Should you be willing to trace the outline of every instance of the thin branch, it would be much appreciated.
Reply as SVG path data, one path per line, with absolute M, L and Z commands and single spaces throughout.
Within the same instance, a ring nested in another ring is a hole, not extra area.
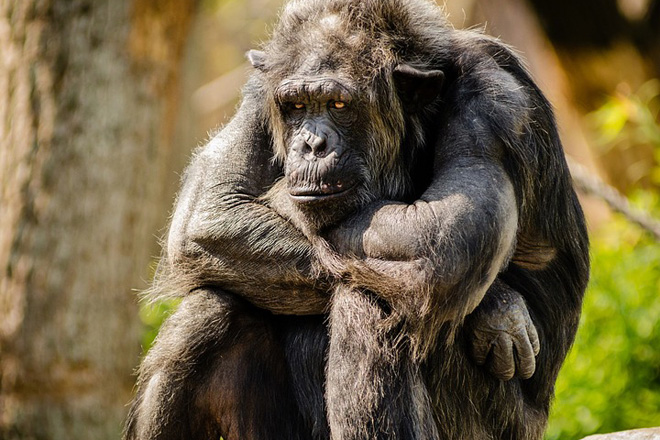
M 567 158 L 575 186 L 579 190 L 585 194 L 597 197 L 602 200 L 614 211 L 621 213 L 630 221 L 636 224 L 653 235 L 656 240 L 660 242 L 660 221 L 652 216 L 647 212 L 633 207 L 627 198 L 614 188 L 603 181 L 584 167 L 571 159 Z

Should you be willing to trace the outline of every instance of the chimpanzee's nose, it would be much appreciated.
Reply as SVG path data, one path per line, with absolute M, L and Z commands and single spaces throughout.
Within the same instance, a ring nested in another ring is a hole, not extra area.
M 309 131 L 305 140 L 305 143 L 315 157 L 324 157 L 326 152 L 326 137 L 323 135 L 317 135 Z

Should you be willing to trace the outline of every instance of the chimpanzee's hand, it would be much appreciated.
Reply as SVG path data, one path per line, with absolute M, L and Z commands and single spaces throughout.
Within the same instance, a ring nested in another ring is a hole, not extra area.
M 540 347 L 538 334 L 529 314 L 525 301 L 519 293 L 513 290 L 501 281 L 496 280 L 477 309 L 466 319 L 468 343 L 471 347 L 471 351 L 475 361 L 479 365 L 483 365 L 496 377 L 505 381 L 517 376 L 523 379 L 528 379 L 534 374 L 536 366 L 535 356 L 539 353 Z

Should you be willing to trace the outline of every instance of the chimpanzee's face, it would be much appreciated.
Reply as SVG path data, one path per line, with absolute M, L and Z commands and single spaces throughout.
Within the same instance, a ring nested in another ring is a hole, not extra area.
M 324 76 L 312 79 L 290 79 L 283 81 L 277 89 L 275 97 L 279 108 L 283 127 L 283 143 L 287 149 L 284 168 L 290 195 L 297 204 L 321 204 L 333 201 L 333 206 L 340 200 L 344 201 L 354 197 L 360 186 L 364 184 L 364 149 L 368 143 L 360 140 L 360 134 L 364 135 L 366 128 L 359 110 L 360 102 L 355 91 L 337 79 Z
M 409 123 L 426 106 L 438 97 L 444 76 L 441 71 L 422 71 L 405 64 L 393 64 L 372 72 L 355 73 L 360 60 L 346 51 L 335 54 L 330 48 L 335 47 L 321 40 L 314 43 L 314 50 L 305 51 L 306 57 L 295 56 L 296 50 L 292 50 L 291 61 L 281 53 L 251 51 L 247 54 L 254 67 L 261 71 L 263 84 L 267 90 L 269 119 L 276 158 L 282 161 L 289 195 L 296 205 L 318 224 L 330 225 L 376 198 L 396 198 L 406 193 L 410 180 L 406 162 L 401 158 L 403 149 L 408 148 L 414 153 L 412 145 L 421 137 L 408 133 Z M 414 140 L 406 143 L 406 135 Z

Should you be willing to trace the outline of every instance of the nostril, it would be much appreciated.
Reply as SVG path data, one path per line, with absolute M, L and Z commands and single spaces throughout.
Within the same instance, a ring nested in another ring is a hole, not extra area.
M 321 158 L 327 156 L 327 140 L 325 135 L 321 134 L 316 134 L 309 130 L 305 130 L 298 138 L 298 151 L 310 159 L 317 157 Z
M 325 154 L 326 146 L 326 142 L 325 138 L 317 136 L 312 137 L 314 138 L 309 139 L 307 143 L 312 152 L 317 156 L 321 157 Z

